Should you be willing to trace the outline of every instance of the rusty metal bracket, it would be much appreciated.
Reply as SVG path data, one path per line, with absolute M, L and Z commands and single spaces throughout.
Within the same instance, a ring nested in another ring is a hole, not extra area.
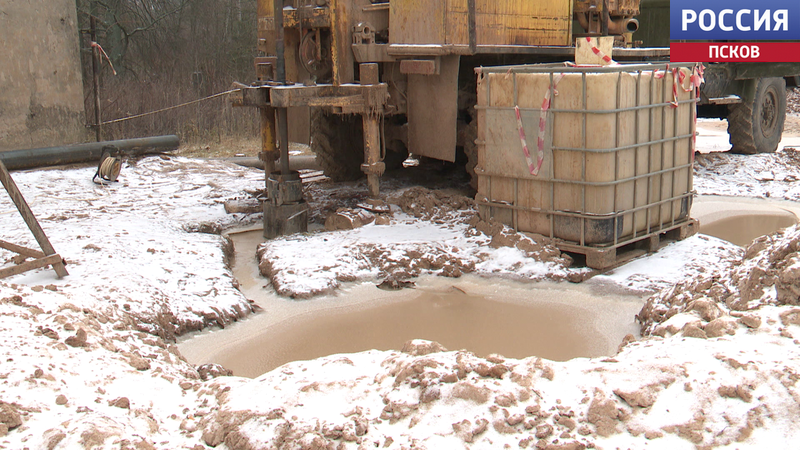
M 314 28 L 329 28 L 331 25 L 331 16 L 329 8 L 325 7 L 304 7 L 297 9 L 284 9 L 283 14 L 283 20 L 284 28 L 296 28 L 300 26 L 305 29 Z
M 237 89 L 229 95 L 230 97 L 232 106 L 241 107 L 247 106 L 258 107 L 265 107 L 269 106 L 268 99 L 268 89 L 260 86 L 248 86 L 237 82 L 233 82 L 231 89 Z
M 368 175 L 375 175 L 382 176 L 385 171 L 385 162 L 376 162 L 369 164 L 362 164 L 360 167 L 362 172 Z
M 337 86 L 329 85 L 304 86 L 299 84 L 284 86 L 276 86 L 269 89 L 270 104 L 275 108 L 299 106 L 336 107 L 344 109 L 351 113 L 373 112 L 381 114 L 388 99 L 388 85 L 383 83 L 372 85 L 360 85 L 350 84 Z
M 431 59 L 405 59 L 400 61 L 400 72 L 404 74 L 433 75 L 440 75 L 440 64 L 441 60 L 438 56 Z

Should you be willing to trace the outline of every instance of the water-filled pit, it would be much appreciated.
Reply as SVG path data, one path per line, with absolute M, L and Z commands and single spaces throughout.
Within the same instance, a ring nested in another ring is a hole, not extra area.
M 306 300 L 292 300 L 275 295 L 258 272 L 254 258 L 255 248 L 262 239 L 259 231 L 231 234 L 236 250 L 233 271 L 243 293 L 261 307 L 262 311 L 248 319 L 219 330 L 206 331 L 184 339 L 179 345 L 181 352 L 193 363 L 219 363 L 241 376 L 255 377 L 290 361 L 311 359 L 332 354 L 371 350 L 400 350 L 406 341 L 417 338 L 437 341 L 450 350 L 466 349 L 482 356 L 495 353 L 517 358 L 535 355 L 555 360 L 566 360 L 576 357 L 591 357 L 614 354 L 623 336 L 639 332 L 633 318 L 642 306 L 642 297 L 593 286 L 564 283 L 531 283 L 467 276 L 457 279 L 428 276 L 417 279 L 416 288 L 385 292 L 371 283 L 352 285 L 337 294 Z
M 695 199 L 692 209 L 692 217 L 700 220 L 700 232 L 708 235 L 717 237 L 743 247 L 747 246 L 753 239 L 793 225 L 798 222 L 800 214 L 800 204 L 791 201 L 719 196 L 702 196 Z
M 450 350 L 467 349 L 482 357 L 495 352 L 515 359 L 534 355 L 553 360 L 613 355 L 625 334 L 639 334 L 634 316 L 642 306 L 644 297 L 589 281 L 579 285 L 568 283 L 527 283 L 504 279 L 465 276 L 457 279 L 428 276 L 417 279 L 416 288 L 384 292 L 371 283 L 353 285 L 336 294 L 305 300 L 294 300 L 276 296 L 258 272 L 254 255 L 256 246 L 262 241 L 260 230 L 230 234 L 237 251 L 232 270 L 245 296 L 256 302 L 262 311 L 223 330 L 206 331 L 183 339 L 179 346 L 182 353 L 194 364 L 219 363 L 240 376 L 255 377 L 290 361 L 311 359 L 332 354 L 358 352 L 372 349 L 399 350 L 407 340 L 418 338 L 437 341 Z M 701 221 L 701 232 L 745 246 L 753 238 L 796 223 L 799 209 L 793 202 L 769 202 L 736 198 L 713 197 L 697 199 L 692 215 Z

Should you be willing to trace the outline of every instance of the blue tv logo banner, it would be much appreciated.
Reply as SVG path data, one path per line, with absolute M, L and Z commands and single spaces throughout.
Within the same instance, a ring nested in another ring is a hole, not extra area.
M 800 40 L 800 1 L 796 0 L 699 0 L 670 0 L 670 39 L 674 41 L 679 40 L 700 40 L 704 41 L 719 40 Z

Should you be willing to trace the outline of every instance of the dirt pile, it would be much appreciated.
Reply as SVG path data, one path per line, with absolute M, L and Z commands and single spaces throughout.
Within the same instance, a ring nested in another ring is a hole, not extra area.
M 201 368 L 199 372 L 183 359 L 176 347 L 153 335 L 137 331 L 136 320 L 127 313 L 110 308 L 104 311 L 84 309 L 69 303 L 57 306 L 37 304 L 30 291 L 21 290 L 19 294 L 0 297 L 0 320 L 13 329 L 6 333 L 0 356 L 14 369 L 2 375 L 4 382 L 0 387 L 0 437 L 17 440 L 9 448 L 39 448 L 97 448 L 102 447 L 147 449 L 162 448 L 190 448 L 197 439 L 183 423 L 192 422 L 215 406 L 214 395 L 199 383 L 205 372 L 207 377 L 225 375 L 224 370 Z M 0 288 L 6 293 L 10 287 L 0 284 Z
M 247 387 L 221 379 L 216 389 L 221 408 L 203 420 L 209 446 L 224 443 L 232 448 L 359 448 L 366 447 L 415 448 L 450 448 L 471 445 L 484 446 L 503 437 L 502 442 L 512 442 L 520 448 L 561 449 L 595 448 L 595 436 L 613 434 L 620 414 L 614 402 L 608 403 L 599 394 L 591 402 L 589 397 L 578 407 L 544 401 L 535 388 L 537 384 L 552 381 L 555 375 L 552 365 L 540 359 L 508 360 L 496 354 L 483 359 L 465 351 L 448 352 L 438 343 L 416 340 L 405 344 L 403 352 L 374 352 L 376 367 L 375 383 L 364 383 L 355 377 L 341 376 L 326 382 L 314 381 L 292 364 L 272 373 L 262 382 L 252 382 Z M 313 398 L 326 394 L 358 395 L 357 404 L 329 404 L 324 412 L 312 420 L 297 416 L 299 406 L 314 402 Z M 287 384 L 271 397 L 277 402 L 259 409 L 236 410 L 246 390 L 259 393 L 277 376 Z M 336 372 L 345 372 L 360 365 L 363 354 L 327 358 L 318 362 Z M 463 414 L 448 421 L 437 413 L 437 408 L 453 403 L 462 404 Z M 258 429 L 260 433 L 249 433 L 247 429 Z
M 264 243 L 257 250 L 260 272 L 270 280 L 278 294 L 295 298 L 306 298 L 333 291 L 343 283 L 371 279 L 378 280 L 380 286 L 392 289 L 412 285 L 407 281 L 423 274 L 456 277 L 475 272 L 531 280 L 546 279 L 580 281 L 586 276 L 586 270 L 566 270 L 573 261 L 557 249 L 551 240 L 539 235 L 522 235 L 494 220 L 484 221 L 478 216 L 472 199 L 450 191 L 412 187 L 389 199 L 388 204 L 364 201 L 353 207 L 341 207 L 327 217 L 326 228 L 331 232 L 281 238 Z M 313 261 L 301 256 L 312 249 L 320 256 Z
M 741 260 L 734 263 L 728 272 L 681 283 L 649 298 L 637 317 L 643 335 L 655 334 L 663 337 L 666 333 L 675 334 L 680 331 L 675 324 L 664 326 L 665 322 L 678 314 L 690 312 L 698 318 L 683 324 L 683 334 L 695 337 L 714 337 L 734 333 L 739 324 L 749 328 L 758 328 L 762 321 L 755 312 L 765 305 L 800 305 L 800 228 L 794 226 L 754 240 L 746 250 Z
M 421 187 L 413 187 L 403 191 L 399 196 L 389 199 L 390 203 L 398 205 L 403 212 L 417 218 L 441 224 L 454 219 L 468 219 L 476 214 L 474 200 L 454 192 L 443 190 L 431 190 Z

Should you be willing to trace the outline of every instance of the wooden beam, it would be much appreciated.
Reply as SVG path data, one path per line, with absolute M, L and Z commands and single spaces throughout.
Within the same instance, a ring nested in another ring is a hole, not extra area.
M 63 259 L 57 254 L 54 255 L 46 256 L 42 258 L 25 262 L 21 264 L 3 269 L 0 269 L 0 279 L 19 274 L 35 269 L 51 265 L 55 268 L 56 264 L 64 268 Z
M 31 249 L 11 243 L 6 241 L 0 240 L 0 247 L 13 252 L 29 257 L 36 258 L 40 258 L 46 256 L 43 252 L 37 250 Z
M 34 236 L 45 255 L 55 255 L 56 253 L 52 245 L 41 227 L 8 171 L 4 163 L 0 159 L 0 182 L 5 188 L 26 223 Z M 52 264 L 57 276 L 60 278 L 69 275 L 60 257 L 57 263 Z

